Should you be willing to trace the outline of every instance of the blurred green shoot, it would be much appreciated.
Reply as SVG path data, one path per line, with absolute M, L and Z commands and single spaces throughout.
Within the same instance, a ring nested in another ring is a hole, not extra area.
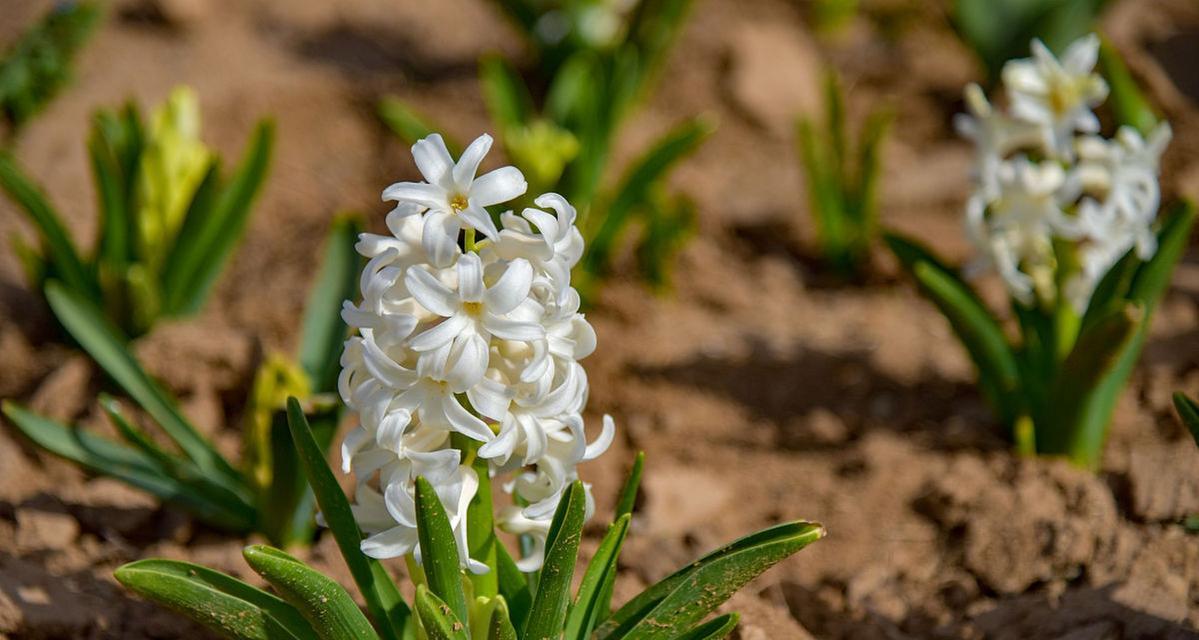
M 632 501 L 622 498 L 616 514 L 578 581 L 574 580 L 588 501 L 578 480 L 563 492 L 548 534 L 544 566 L 536 574 L 522 574 L 491 528 L 491 504 L 483 508 L 487 517 L 468 523 L 468 545 L 474 558 L 492 567 L 484 576 L 466 576 L 460 567 L 457 542 L 445 510 L 433 486 L 423 478 L 416 478 L 415 510 L 423 567 L 410 561 L 416 597 L 408 604 L 382 564 L 360 552 L 362 535 L 346 497 L 322 455 L 297 401 L 289 401 L 290 426 L 309 484 L 370 614 L 369 619 L 340 585 L 294 557 L 273 548 L 253 544 L 242 551 L 248 565 L 275 589 L 273 594 L 232 577 L 195 564 L 163 559 L 146 559 L 124 565 L 114 573 L 118 581 L 137 594 L 177 612 L 226 637 L 349 640 L 424 638 L 430 640 L 714 640 L 729 636 L 739 620 L 736 613 L 709 618 L 718 606 L 760 574 L 825 535 L 821 525 L 800 521 L 779 524 L 740 539 L 706 555 L 641 592 L 618 610 L 610 606 L 620 551 L 630 529 Z M 641 472 L 640 455 L 621 495 L 635 496 Z
M 136 337 L 147 332 L 160 317 L 184 317 L 199 311 L 245 230 L 251 209 L 268 169 L 274 126 L 267 120 L 258 124 L 239 167 L 228 177 L 222 176 L 220 157 L 199 141 L 200 117 L 197 98 L 191 90 L 181 87 L 155 112 L 147 128 L 132 103 L 118 112 L 103 110 L 96 114 L 88 145 L 99 210 L 99 238 L 91 255 L 86 257 L 75 247 L 65 221 L 13 156 L 0 152 L 0 187 L 27 216 L 40 237 L 40 253 L 20 244 L 17 249 L 34 285 L 40 290 L 48 280 L 56 280 L 61 288 L 99 308 L 124 336 Z
M 684 197 L 669 193 L 665 183 L 673 166 L 696 149 L 714 131 L 714 122 L 702 117 L 690 118 L 661 135 L 638 155 L 619 180 L 611 156 L 624 121 L 650 89 L 682 25 L 692 0 L 644 0 L 634 3 L 611 0 L 500 0 L 496 2 L 531 44 L 535 59 L 530 69 L 519 70 L 505 59 L 491 55 L 480 61 L 479 76 L 488 109 L 510 160 L 524 173 L 529 185 L 525 206 L 539 193 L 555 191 L 580 207 L 580 225 L 589 253 L 577 270 L 575 284 L 585 298 L 592 296 L 626 250 L 635 258 L 641 277 L 653 287 L 666 286 L 673 257 L 694 229 L 694 204 Z M 396 98 L 386 98 L 380 105 L 380 117 L 407 145 L 439 128 Z
M 1138 130 L 1143 137 L 1148 137 L 1158 125 L 1160 119 L 1131 74 L 1119 53 L 1108 39 L 1102 38 L 1099 56 L 1100 71 L 1109 86 L 1109 104 L 1115 121 L 1122 126 L 1131 126 Z
M 123 335 L 89 298 L 53 279 L 45 290 L 53 312 L 69 333 L 127 397 L 159 428 L 170 448 L 138 426 L 138 421 L 124 411 L 121 403 L 104 394 L 98 402 L 124 440 L 113 440 L 78 426 L 62 425 L 6 400 L 2 412 L 31 442 L 96 474 L 114 477 L 187 511 L 210 526 L 236 533 L 259 532 L 280 546 L 308 543 L 314 533 L 313 498 L 304 480 L 284 411 L 288 396 L 303 396 L 315 438 L 324 451 L 330 445 L 343 409 L 336 395 L 336 374 L 346 329 L 339 316 L 342 302 L 355 296 L 360 263 L 354 245 L 360 226 L 352 216 L 338 216 L 326 243 L 325 255 L 306 306 L 299 355 L 294 359 L 276 354 L 267 358 L 257 375 L 246 408 L 245 450 L 240 471 L 180 412 L 178 402 L 139 365 Z
M 984 67 L 991 82 L 998 80 L 1004 64 L 1009 60 L 1025 56 L 1032 39 L 1039 38 L 1054 52 L 1060 54 L 1066 46 L 1094 30 L 1094 25 L 1107 0 L 955 0 L 953 14 L 954 24 L 959 36 L 974 52 Z
M 883 109 L 873 111 L 861 128 L 857 148 L 851 153 L 848 148 L 848 135 L 843 92 L 836 74 L 830 70 L 825 77 L 825 111 L 827 122 L 819 127 L 806 117 L 799 118 L 797 129 L 798 146 L 805 174 L 812 218 L 816 229 L 821 257 L 827 265 L 843 278 L 862 276 L 869 265 L 871 248 L 878 233 L 878 214 L 877 191 L 880 169 L 880 153 L 891 119 L 890 113 Z
M 1199 404 L 1189 397 L 1181 392 L 1176 392 L 1173 396 L 1173 402 L 1176 410 L 1182 422 L 1189 432 L 1197 446 L 1199 446 Z
M 100 10 L 96 2 L 60 2 L 42 20 L 27 31 L 9 50 L 0 61 L 0 117 L 10 135 L 15 134 L 52 99 L 71 80 L 71 66 L 76 55 L 92 34 L 100 18 Z
M 810 10 L 811 20 L 817 31 L 824 33 L 834 33 L 842 29 L 852 22 L 858 13 L 860 0 L 812 0 Z

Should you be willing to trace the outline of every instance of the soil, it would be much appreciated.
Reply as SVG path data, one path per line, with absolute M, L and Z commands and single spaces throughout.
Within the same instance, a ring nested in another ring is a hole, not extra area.
M 818 112 L 821 65 L 833 63 L 844 78 L 854 119 L 885 103 L 899 122 L 886 146 L 882 210 L 886 224 L 918 236 L 955 261 L 970 253 L 959 229 L 971 152 L 949 126 L 963 86 L 980 72 L 949 27 L 947 2 L 864 0 L 859 17 L 839 35 L 816 36 L 797 0 L 699 0 L 657 91 L 628 126 L 618 149 L 622 161 L 683 116 L 707 112 L 720 123 L 716 135 L 671 178 L 699 203 L 699 232 L 680 256 L 671 291 L 652 294 L 622 272 L 590 312 L 601 346 L 586 362 L 592 385 L 591 418 L 613 413 L 622 434 L 612 451 L 583 470 L 607 510 L 633 450 L 649 452 L 641 509 L 622 560 L 622 596 L 728 539 L 786 518 L 821 521 L 830 535 L 765 575 L 728 605 L 745 613 L 739 638 L 1199 638 L 1199 539 L 1185 522 L 1199 511 L 1199 453 L 1172 414 L 1172 391 L 1199 392 L 1199 251 L 1190 249 L 1156 318 L 1144 356 L 1120 403 L 1100 473 L 1014 456 L 972 385 L 972 370 L 943 319 L 905 283 L 881 251 L 865 283 L 837 286 L 811 260 L 811 226 L 790 124 L 793 114 Z M 291 349 L 322 234 L 338 210 L 369 211 L 372 227 L 382 228 L 381 187 L 416 175 L 405 148 L 376 122 L 372 104 L 388 91 L 417 104 L 461 139 L 488 129 L 474 73 L 477 56 L 492 50 L 523 56 L 517 35 L 481 0 L 404 1 L 114 0 L 105 24 L 85 51 L 75 82 L 21 137 L 15 152 L 46 186 L 81 244 L 95 234 L 94 201 L 83 142 L 91 110 L 130 99 L 156 104 L 177 83 L 193 84 L 201 95 L 207 140 L 234 159 L 257 118 L 272 114 L 279 126 L 274 168 L 247 236 L 202 316 L 160 327 L 137 346 L 148 367 L 182 398 L 187 413 L 232 453 L 237 447 L 244 391 L 262 354 Z M 238 555 L 245 541 L 218 534 L 112 480 L 95 478 L 31 448 L 5 426 L 0 436 L 0 634 L 15 638 L 206 637 L 203 631 L 124 592 L 110 576 L 116 565 L 149 555 L 189 559 L 254 580 Z M 1188 0 L 1111 1 L 1102 25 L 1174 127 L 1175 139 L 1164 160 L 1165 196 L 1199 195 L 1199 6 Z M 0 256 L 0 393 L 59 418 L 99 424 L 93 395 L 104 383 L 93 367 L 60 341 L 38 296 L 28 289 L 11 252 Z M 48 0 L 5 0 L 1 45 L 50 5 Z M 328 535 L 303 555 L 349 586 L 350 579 Z M 30 232 L 7 201 L 0 201 L 0 236 Z M 984 280 L 985 295 L 999 307 L 1003 293 Z

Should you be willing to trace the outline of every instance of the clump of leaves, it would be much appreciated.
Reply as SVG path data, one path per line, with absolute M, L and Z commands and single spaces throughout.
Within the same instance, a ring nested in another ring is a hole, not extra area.
M 119 567 L 115 577 L 136 593 L 176 611 L 231 639 L 280 638 L 343 640 L 426 638 L 433 640 L 539 640 L 549 638 L 613 640 L 712 640 L 727 637 L 738 623 L 737 613 L 708 618 L 721 603 L 765 570 L 823 536 L 825 530 L 817 523 L 793 522 L 772 526 L 714 551 L 650 587 L 618 609 L 611 607 L 618 557 L 628 532 L 643 461 L 640 454 L 624 487 L 611 524 L 572 595 L 572 585 L 585 516 L 585 490 L 577 480 L 561 497 L 549 532 L 544 567 L 536 573 L 523 574 L 491 528 L 490 505 L 471 503 L 472 512 L 487 511 L 488 517 L 471 517 L 467 538 L 472 557 L 489 565 L 489 574 L 468 577 L 462 572 L 451 523 L 432 484 L 418 477 L 415 499 L 423 566 L 409 564 L 416 591 L 412 605 L 405 602 L 383 564 L 360 553 L 361 534 L 349 504 L 309 428 L 298 401 L 288 405 L 289 425 L 308 481 L 370 613 L 368 618 L 339 584 L 276 548 L 252 545 L 242 552 L 248 565 L 272 586 L 274 594 L 208 568 L 184 562 L 150 558 Z
M 892 116 L 881 108 L 872 112 L 862 127 L 856 149 L 849 151 L 844 96 L 836 74 L 830 70 L 825 78 L 825 107 L 826 121 L 821 128 L 804 116 L 798 120 L 797 132 L 798 146 L 805 174 L 812 218 L 816 228 L 820 254 L 825 263 L 842 277 L 861 276 L 869 265 L 870 250 L 878 234 L 878 213 L 877 190 L 880 168 L 880 149 Z
M 33 443 L 96 474 L 110 476 L 149 493 L 188 512 L 210 526 L 236 533 L 258 532 L 282 546 L 310 541 L 314 530 L 313 498 L 304 481 L 283 410 L 288 395 L 301 394 L 312 423 L 313 436 L 324 451 L 331 442 L 343 409 L 335 394 L 338 363 L 346 330 L 339 317 L 342 301 L 354 295 L 360 263 L 353 247 L 360 226 L 352 217 L 337 218 L 328 238 L 324 258 L 306 306 L 299 354 L 295 360 L 279 355 L 270 356 L 259 371 L 247 407 L 244 466 L 239 470 L 182 414 L 177 401 L 139 365 L 128 342 L 89 298 L 57 281 L 48 282 L 46 292 L 52 311 L 69 333 L 117 386 L 158 428 L 170 447 L 143 430 L 114 397 L 102 394 L 98 403 L 121 435 L 124 442 L 105 437 L 80 426 L 68 426 L 39 415 L 8 400 L 2 405 L 5 416 Z
M 1091 31 L 1107 0 L 955 0 L 953 11 L 954 24 L 959 36 L 974 52 L 987 71 L 988 78 L 993 82 L 997 80 L 1005 62 L 1023 55 L 1030 41 L 1039 37 L 1054 53 L 1059 53 L 1068 45 Z
M 221 271 L 244 232 L 253 202 L 268 170 L 274 127 L 268 120 L 258 124 L 240 166 L 229 176 L 222 175 L 220 158 L 199 140 L 200 116 L 197 98 L 189 89 L 179 87 L 146 125 L 132 103 L 118 112 L 98 111 L 87 143 L 98 200 L 99 237 L 92 254 L 84 256 L 74 244 L 64 222 L 46 196 L 10 154 L 0 153 L 0 186 L 28 218 L 39 234 L 40 250 L 16 241 L 16 249 L 33 283 L 40 290 L 50 280 L 58 281 L 60 288 L 102 310 L 123 336 L 136 337 L 148 331 L 159 318 L 190 316 L 201 309 Z
M 71 79 L 71 66 L 76 55 L 89 38 L 100 18 L 100 9 L 94 2 L 62 2 L 51 10 L 42 20 L 27 31 L 11 48 L 0 62 L 0 115 L 10 133 L 15 133 L 45 106 Z
M 578 270 L 575 282 L 586 297 L 610 273 L 619 254 L 630 247 L 643 279 L 655 287 L 667 284 L 672 258 L 694 229 L 695 203 L 667 188 L 665 178 L 681 159 L 696 149 L 715 128 L 711 121 L 697 116 L 681 123 L 649 145 L 615 181 L 611 155 L 624 121 L 648 92 L 683 23 L 692 0 L 644 0 L 633 4 L 595 0 L 499 0 L 497 4 L 518 28 L 535 53 L 531 68 L 518 69 L 502 57 L 485 57 L 480 64 L 479 75 L 489 112 L 510 159 L 527 176 L 530 194 L 558 192 L 572 202 L 594 203 L 580 212 L 580 227 L 589 250 Z M 435 129 L 414 110 L 396 98 L 387 98 L 380 104 L 381 119 L 409 145 Z

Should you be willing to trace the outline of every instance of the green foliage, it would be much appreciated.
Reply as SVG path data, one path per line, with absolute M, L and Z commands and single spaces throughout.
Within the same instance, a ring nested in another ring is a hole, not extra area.
M 531 44 L 535 59 L 530 69 L 518 69 L 502 57 L 488 56 L 480 61 L 479 77 L 490 115 L 509 158 L 524 173 L 530 188 L 524 206 L 540 193 L 558 192 L 580 208 L 580 226 L 590 250 L 575 284 L 586 299 L 610 275 L 616 261 L 627 249 L 635 259 L 642 278 L 655 288 L 668 284 L 671 261 L 694 229 L 694 205 L 686 198 L 670 192 L 665 183 L 671 170 L 711 134 L 715 125 L 704 118 L 689 118 L 651 143 L 618 181 L 611 155 L 624 121 L 651 87 L 683 23 L 692 0 L 642 0 L 624 12 L 615 3 L 592 0 L 496 0 L 498 5 Z M 379 107 L 383 121 L 408 145 L 434 130 L 426 120 L 396 98 L 386 98 Z
M 314 503 L 282 409 L 287 396 L 301 388 L 309 399 L 308 408 L 320 452 L 328 449 L 342 411 L 334 396 L 336 377 L 318 378 L 313 374 L 337 369 L 344 326 L 337 321 L 342 301 L 355 295 L 356 282 L 344 276 L 359 271 L 359 257 L 352 251 L 359 224 L 344 215 L 333 224 L 324 261 L 309 299 L 300 351 L 313 375 L 281 356 L 271 356 L 263 366 L 247 404 L 246 455 L 242 469 L 234 468 L 183 414 L 176 400 L 139 365 L 127 340 L 89 298 L 57 281 L 47 283 L 46 294 L 52 310 L 67 332 L 158 429 L 171 446 L 164 447 L 125 413 L 119 403 L 104 394 L 99 402 L 123 438 L 123 443 L 91 432 L 79 426 L 68 426 L 35 414 L 11 402 L 4 402 L 3 413 L 33 443 L 94 473 L 114 477 L 185 510 L 214 527 L 238 533 L 257 531 L 279 545 L 303 544 L 312 538 Z
M 1098 466 L 1114 407 L 1142 350 L 1152 313 L 1168 287 L 1170 276 L 1184 251 L 1195 216 L 1194 205 L 1185 201 L 1164 215 L 1158 234 L 1158 250 L 1149 261 L 1140 261 L 1132 249 L 1104 274 L 1080 319 L 1065 300 L 1052 310 L 1013 304 L 1021 334 L 1020 342 L 1009 341 L 998 319 L 992 315 L 971 288 L 948 267 L 916 242 L 888 233 L 885 239 L 904 269 L 912 275 L 922 292 L 942 311 L 975 364 L 981 390 L 1016 442 L 1031 444 L 1037 453 L 1062 456 L 1087 469 Z
M 71 66 L 76 55 L 90 37 L 99 21 L 101 13 L 98 4 L 89 1 L 61 3 L 50 11 L 42 20 L 27 31 L 0 60 L 0 116 L 10 133 L 16 133 L 51 100 L 71 79 Z
M 288 401 L 289 424 L 303 468 L 374 621 L 373 630 L 342 588 L 294 558 L 270 547 L 252 546 L 245 550 L 246 561 L 280 593 L 281 599 L 222 574 L 204 568 L 165 560 L 142 560 L 119 568 L 117 579 L 143 597 L 168 607 L 229 638 L 320 638 L 330 640 L 385 638 L 427 638 L 431 640 L 638 640 L 653 638 L 676 640 L 713 640 L 726 637 L 738 623 L 736 613 L 707 619 L 732 594 L 767 569 L 825 535 L 823 526 L 805 522 L 784 523 L 752 534 L 707 555 L 644 591 L 614 613 L 607 604 L 621 546 L 629 529 L 631 513 L 617 513 L 572 598 L 571 586 L 585 519 L 586 496 L 581 482 L 572 483 L 559 503 L 548 534 L 544 566 L 533 588 L 497 540 L 498 594 L 470 594 L 471 582 L 459 567 L 459 551 L 447 514 L 431 485 L 423 477 L 416 480 L 417 524 L 424 570 L 410 562 L 417 591 L 411 609 L 402 601 L 394 583 L 379 563 L 360 552 L 361 535 L 348 503 L 317 445 L 297 400 Z M 621 495 L 635 495 L 641 468 L 640 456 Z
M 1123 60 L 1110 41 L 1105 38 L 1101 42 L 1099 57 L 1099 68 L 1109 87 L 1110 93 L 1108 99 L 1114 118 L 1120 125 L 1134 127 L 1147 139 L 1159 124 L 1159 118 L 1127 68 Z
M 974 52 L 985 68 L 991 81 L 997 80 L 1006 61 L 1026 55 L 1031 39 L 1039 38 L 1053 51 L 1059 54 L 1068 45 L 1091 31 L 1107 0 L 955 0 L 953 13 L 954 23 L 960 37 Z
M 258 124 L 241 164 L 229 177 L 222 177 L 219 157 L 199 141 L 199 102 L 190 90 L 179 87 L 146 125 L 133 104 L 117 112 L 102 110 L 95 115 L 88 146 L 99 211 L 99 237 L 94 251 L 86 257 L 74 246 L 60 216 L 39 187 L 24 172 L 15 158 L 0 152 L 0 186 L 28 218 L 40 236 L 41 252 L 25 256 L 30 279 L 39 289 L 52 279 L 100 309 L 123 334 L 134 338 L 148 331 L 160 317 L 183 317 L 199 311 L 245 229 L 253 201 L 260 189 L 269 165 L 274 128 L 268 120 Z
M 1173 401 L 1176 409 L 1184 425 L 1190 433 L 1197 446 L 1199 446 L 1199 404 L 1181 392 L 1176 392 L 1173 396 Z
M 847 146 L 848 137 L 843 93 L 835 73 L 830 70 L 825 76 L 825 108 L 827 121 L 822 128 L 804 116 L 799 119 L 797 127 L 798 145 L 806 179 L 811 214 L 816 227 L 820 253 L 825 263 L 842 277 L 860 276 L 869 264 L 871 247 L 878 233 L 877 185 L 880 171 L 880 149 L 891 120 L 890 113 L 880 108 L 872 112 L 863 125 L 855 152 L 851 153 Z

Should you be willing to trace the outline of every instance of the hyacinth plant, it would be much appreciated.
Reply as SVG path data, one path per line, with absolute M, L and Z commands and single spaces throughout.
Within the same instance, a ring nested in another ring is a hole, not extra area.
M 825 264 L 843 278 L 862 276 L 869 265 L 870 251 L 878 235 L 877 185 L 880 171 L 880 151 L 891 117 L 887 111 L 878 108 L 869 115 L 860 132 L 857 148 L 852 153 L 848 148 L 844 94 L 835 73 L 830 70 L 825 78 L 825 125 L 819 128 L 808 117 L 800 117 L 797 124 L 797 139 L 807 187 L 812 218 L 816 228 L 820 255 Z
M 486 103 L 506 153 L 530 181 L 530 193 L 558 192 L 572 202 L 584 203 L 577 224 L 589 248 L 576 273 L 575 287 L 587 298 L 608 274 L 622 251 L 631 251 L 643 280 L 656 287 L 668 283 L 671 260 L 694 228 L 695 206 L 687 197 L 668 191 L 665 178 L 683 157 L 696 150 L 715 126 L 705 118 L 690 118 L 663 134 L 635 158 L 618 180 L 611 159 L 623 123 L 649 90 L 684 21 L 692 0 L 500 0 L 496 3 L 523 35 L 533 54 L 532 68 L 520 70 L 500 56 L 485 57 L 478 70 Z M 397 98 L 386 98 L 380 105 L 381 118 L 409 144 L 433 131 L 423 118 Z M 535 204 L 526 196 L 517 203 L 521 207 Z
M 1105 81 L 1093 72 L 1100 42 L 1092 35 L 1069 46 L 1060 62 L 1040 41 L 1033 41 L 1034 58 L 1009 62 L 1002 73 L 1009 107 L 1006 112 L 990 104 L 976 84 L 965 91 L 970 114 L 959 117 L 959 130 L 976 144 L 975 190 L 967 205 L 966 228 L 980 255 L 976 267 L 993 268 L 1003 280 L 1020 332 L 1020 341 L 1010 342 L 1000 322 L 954 270 L 912 240 L 889 234 L 887 240 L 895 255 L 947 318 L 976 365 L 980 387 L 1022 451 L 1064 456 L 1083 467 L 1094 468 L 1099 462 L 1114 406 L 1138 358 L 1154 308 L 1167 289 L 1172 272 L 1186 245 L 1194 214 L 1192 206 L 1182 202 L 1159 220 L 1158 160 L 1170 137 L 1169 125 L 1161 122 L 1145 139 L 1134 127 L 1122 126 L 1114 138 L 1102 137 L 1094 110 L 1109 92 Z
M 502 640 L 564 638 L 701 640 L 728 636 L 737 622 L 736 614 L 707 617 L 739 587 L 824 534 L 819 524 L 792 522 L 771 527 L 717 550 L 649 588 L 615 611 L 611 607 L 618 555 L 628 531 L 643 462 L 639 454 L 618 501 L 613 519 L 573 594 L 571 589 L 584 523 L 596 511 L 589 486 L 579 480 L 578 465 L 601 454 L 614 439 L 614 423 L 605 415 L 599 435 L 588 442 L 582 415 L 589 387 L 580 361 L 596 348 L 595 332 L 581 313 L 570 270 L 584 255 L 574 207 L 558 193 L 539 195 L 533 206 L 492 219 L 483 206 L 515 201 L 528 189 L 523 174 L 509 166 L 475 177 L 491 138 L 477 138 L 455 162 L 436 133 L 413 146 L 414 159 L 429 182 L 401 182 L 388 187 L 383 197 L 398 204 L 387 217 L 387 235 L 363 234 L 357 248 L 369 260 L 361 278 L 361 302 L 345 302 L 343 317 L 354 331 L 343 352 L 339 392 L 360 421 L 342 444 L 342 471 L 355 474 L 354 505 L 348 501 L 311 434 L 298 402 L 289 403 L 290 428 L 316 499 L 370 612 L 369 620 L 340 585 L 278 549 L 252 545 L 244 550 L 246 562 L 276 590 L 273 594 L 211 570 L 182 562 L 152 559 L 126 564 L 115 576 L 129 588 L 232 638 Z M 380 560 L 404 557 L 417 594 L 408 606 Z M 494 510 L 493 487 L 512 493 L 512 505 Z M 511 554 L 496 530 L 516 536 L 519 552 Z
M 93 358 L 115 386 L 137 406 L 145 420 L 139 420 L 110 395 L 101 395 L 97 402 L 122 439 L 115 440 L 82 426 L 67 426 L 6 400 L 2 413 L 32 443 L 95 474 L 113 477 L 183 510 L 209 526 L 239 534 L 258 532 L 280 546 L 308 543 L 315 528 L 313 497 L 302 474 L 286 420 L 285 406 L 288 395 L 303 398 L 315 438 L 322 450 L 329 448 L 343 411 L 336 399 L 339 360 L 346 331 L 338 316 L 342 301 L 354 292 L 361 263 L 353 249 L 360 226 L 351 215 L 337 217 L 327 240 L 323 260 L 305 308 L 299 351 L 295 358 L 272 353 L 260 367 L 246 402 L 243 460 L 240 469 L 220 452 L 180 410 L 178 402 L 140 366 L 124 336 L 87 297 L 53 280 L 46 288 L 51 310 L 72 338 Z M 162 435 L 156 438 L 138 425 L 149 421 Z
M 4 122 L 7 133 L 11 138 L 40 111 L 71 79 L 71 66 L 77 53 L 93 33 L 100 17 L 100 8 L 94 2 L 62 2 L 50 10 L 43 19 L 23 34 L 0 61 L 0 121 Z
M 273 131 L 270 121 L 258 123 L 241 164 L 230 176 L 222 176 L 220 157 L 201 142 L 199 101 L 191 90 L 180 86 L 154 113 L 147 127 L 132 103 L 117 112 L 102 110 L 96 114 L 87 145 L 98 202 L 98 240 L 90 256 L 83 256 L 71 238 L 67 223 L 12 155 L 0 152 L 0 187 L 27 217 L 39 235 L 40 248 L 30 247 L 17 238 L 13 243 L 32 283 L 41 291 L 49 281 L 100 308 L 125 336 L 136 337 L 148 331 L 159 318 L 188 316 L 200 310 L 218 276 L 244 232 L 254 199 L 268 170 Z

